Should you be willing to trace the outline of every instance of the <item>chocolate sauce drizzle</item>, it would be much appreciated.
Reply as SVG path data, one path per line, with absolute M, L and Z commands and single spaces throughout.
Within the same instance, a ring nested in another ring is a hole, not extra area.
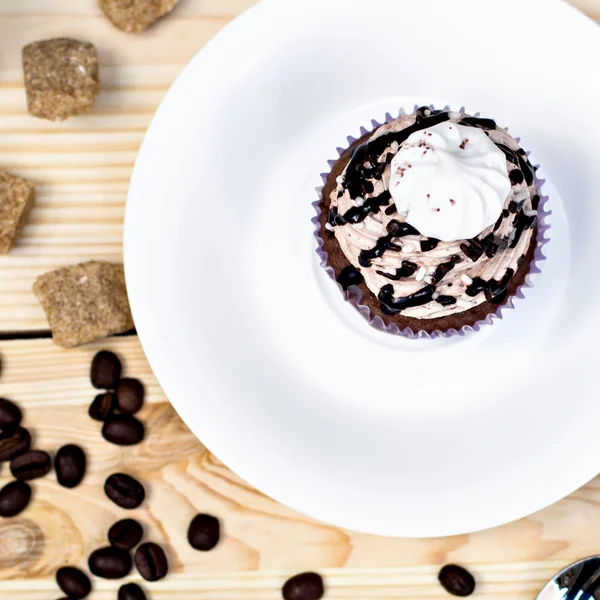
M 509 212 L 515 214 L 519 212 L 523 207 L 525 201 L 517 202 L 513 200 L 510 201 L 508 208 Z
M 382 271 L 375 271 L 380 275 L 385 277 L 391 280 L 395 281 L 412 276 L 417 270 L 418 266 L 414 263 L 407 260 L 404 260 L 401 267 L 396 269 L 395 274 L 386 273 Z
M 497 252 L 500 247 L 500 242 L 498 242 L 493 234 L 489 234 L 481 241 L 485 249 L 485 253 L 487 257 L 491 259 L 495 256 Z
M 525 230 L 535 227 L 537 224 L 537 213 L 530 216 L 526 216 L 524 212 L 520 212 L 517 216 L 514 221 L 514 237 L 509 247 L 511 248 L 515 248 L 520 240 L 522 235 Z
M 365 178 L 381 179 L 387 163 L 377 161 L 383 153 L 395 140 L 399 145 L 403 143 L 414 133 L 446 121 L 450 120 L 449 111 L 432 111 L 424 106 L 417 110 L 415 123 L 401 131 L 391 131 L 373 140 L 368 140 L 356 148 L 348 164 L 344 175 L 343 188 L 349 190 L 352 200 L 374 190 L 369 191 L 364 188 Z M 363 166 L 367 162 L 374 166 L 369 169 Z
M 502 213 L 496 222 L 493 229 L 494 232 L 498 230 L 500 227 L 504 219 L 504 215 Z
M 431 277 L 432 277 L 434 283 L 439 283 L 455 266 L 461 262 L 461 258 L 455 254 L 448 262 L 438 265 L 435 271 Z
M 421 251 L 426 252 L 430 251 L 434 249 L 438 246 L 440 240 L 433 238 L 427 238 L 427 239 L 420 242 Z
M 362 275 L 353 265 L 349 265 L 340 272 L 337 278 L 338 283 L 341 285 L 343 290 L 346 290 L 350 287 L 354 285 L 358 285 L 365 280 Z
M 382 160 L 383 153 L 394 141 L 401 145 L 413 133 L 450 120 L 450 113 L 446 111 L 432 111 L 427 106 L 417 109 L 415 123 L 400 131 L 392 131 L 359 145 L 354 151 L 345 171 L 339 198 L 348 189 L 352 200 L 365 198 L 361 205 L 353 206 L 342 215 L 336 207 L 330 207 L 327 222 L 333 227 L 361 223 L 371 214 L 376 214 L 383 209 L 386 215 L 391 216 L 397 211 L 389 190 L 370 198 L 364 197 L 374 191 L 372 180 L 381 180 L 387 166 L 395 154 L 389 151 Z M 516 248 L 524 231 L 537 225 L 537 215 L 526 215 L 523 211 L 524 201 L 517 203 L 513 199 L 494 225 L 494 232 L 500 228 L 504 219 L 514 214 L 513 233 L 509 238 L 496 237 L 492 232 L 482 239 L 474 238 L 460 245 L 461 252 L 474 263 L 484 255 L 492 259 L 500 248 Z M 438 265 L 431 277 L 431 284 L 406 297 L 394 297 L 392 284 L 383 285 L 378 295 L 382 312 L 389 315 L 395 315 L 405 309 L 423 305 L 432 301 L 437 285 L 463 259 L 455 254 L 449 261 Z M 392 240 L 409 235 L 419 236 L 420 232 L 412 226 L 393 219 L 387 225 L 387 235 L 379 238 L 374 247 L 360 251 L 358 261 L 362 268 L 371 268 L 373 260 L 382 256 L 386 250 L 400 251 L 401 247 Z M 498 304 L 506 299 L 508 286 L 514 274 L 514 269 L 508 269 L 500 281 L 475 278 L 466 289 L 467 296 L 474 297 L 483 292 L 488 301 Z M 496 141 L 496 145 L 516 168 L 508 173 L 512 186 L 520 185 L 525 181 L 529 187 L 533 183 L 535 171 L 523 150 L 514 151 L 505 145 Z M 354 266 L 350 265 L 341 271 L 337 279 L 344 290 L 364 282 L 363 275 Z M 378 274 L 392 281 L 396 281 L 413 276 L 418 268 L 416 264 L 405 259 L 393 274 L 378 270 Z M 460 124 L 489 131 L 497 130 L 495 120 L 475 117 L 462 117 Z M 420 241 L 421 252 L 427 252 L 435 249 L 440 242 L 435 237 Z M 442 306 L 454 305 L 458 301 L 454 296 L 438 295 L 434 300 Z M 532 207 L 536 212 L 541 198 L 536 194 L 532 201 Z
M 521 184 L 524 180 L 524 176 L 523 172 L 519 169 L 518 168 L 513 170 L 509 173 L 509 178 L 513 186 Z
M 400 251 L 401 247 L 393 243 L 393 239 L 398 236 L 394 234 L 389 234 L 378 239 L 375 246 L 370 249 L 363 250 L 359 253 L 358 262 L 362 267 L 367 268 L 371 266 L 371 261 L 382 256 L 386 250 L 395 250 Z
M 488 282 L 483 279 L 479 277 L 475 277 L 470 285 L 466 289 L 466 294 L 470 297 L 475 297 L 480 293 L 485 291 L 488 286 Z
M 486 118 L 470 117 L 463 117 L 458 123 L 463 125 L 480 128 L 484 130 L 497 130 L 497 125 L 495 121 L 491 119 Z
M 348 189 L 352 200 L 373 193 L 374 187 L 370 179 L 380 180 L 393 153 L 388 153 L 383 162 L 379 162 L 379 156 L 395 141 L 400 145 L 414 133 L 449 120 L 451 114 L 447 111 L 432 111 L 426 107 L 422 107 L 417 110 L 415 123 L 400 131 L 391 131 L 373 140 L 366 141 L 355 149 L 345 171 L 342 189 Z M 371 213 L 376 213 L 384 206 L 388 206 L 391 200 L 391 194 L 387 190 L 378 196 L 365 200 L 363 205 L 350 208 L 341 218 L 330 222 L 332 226 L 361 222 Z M 496 143 L 497 147 L 504 153 L 508 160 L 519 167 L 508 174 L 514 186 L 526 179 L 527 185 L 532 185 L 534 178 L 534 170 L 524 153 L 515 152 L 504 144 Z M 474 117 L 464 117 L 458 122 L 463 125 L 480 128 L 484 130 L 496 130 L 497 126 L 494 120 Z M 366 167 L 367 162 L 370 166 Z
M 402 249 L 391 241 L 394 239 L 410 235 L 419 235 L 418 231 L 406 222 L 400 222 L 396 220 L 391 220 L 387 226 L 388 235 L 378 239 L 374 247 L 367 249 L 361 251 L 358 258 L 359 264 L 363 267 L 367 268 L 371 266 L 371 261 L 382 256 L 387 249 L 398 250 Z
M 533 167 L 529 162 L 526 156 L 520 153 L 514 151 L 502 143 L 496 142 L 496 146 L 503 152 L 508 160 L 519 167 L 523 174 L 526 182 L 528 186 L 533 184 L 534 180 L 535 171 Z
M 381 304 L 381 309 L 385 314 L 392 315 L 397 314 L 403 310 L 409 308 L 423 305 L 432 301 L 432 297 L 436 289 L 434 285 L 429 285 L 414 293 L 408 296 L 395 298 L 393 295 L 393 286 L 389 284 L 382 287 L 379 293 L 378 298 Z
M 471 285 L 467 286 L 466 293 L 469 297 L 474 297 L 483 292 L 487 300 L 495 304 L 499 304 L 505 300 L 508 286 L 514 274 L 514 270 L 509 268 L 506 272 L 501 280 L 497 281 L 493 279 L 487 281 L 479 277 L 474 278 Z
M 381 207 L 389 205 L 391 198 L 390 192 L 386 190 L 377 196 L 365 200 L 363 206 L 354 206 L 347 210 L 341 218 L 343 219 L 343 224 L 348 223 L 355 224 L 363 221 L 371 213 L 375 214 L 380 211 Z M 337 225 L 341 223 L 333 223 Z

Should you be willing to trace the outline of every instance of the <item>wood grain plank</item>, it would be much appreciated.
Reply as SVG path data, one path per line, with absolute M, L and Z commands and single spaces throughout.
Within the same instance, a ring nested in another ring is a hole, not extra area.
M 53 571 L 66 562 L 83 566 L 90 551 L 104 543 L 107 528 L 117 519 L 131 513 L 143 522 L 148 538 L 166 545 L 173 573 L 165 582 L 149 586 L 153 600 L 184 598 L 261 599 L 278 597 L 280 583 L 291 573 L 305 569 L 324 570 L 331 588 L 329 598 L 444 598 L 435 578 L 439 565 L 449 561 L 467 564 L 476 573 L 483 598 L 530 599 L 549 576 L 565 564 L 600 550 L 597 533 L 600 528 L 600 478 L 592 482 L 568 498 L 538 514 L 494 530 L 450 538 L 423 540 L 384 538 L 337 529 L 307 518 L 261 494 L 226 468 L 189 431 L 171 408 L 152 374 L 136 337 L 109 339 L 84 348 L 67 351 L 55 347 L 50 340 L 0 342 L 0 396 L 11 397 L 24 408 L 26 426 L 32 429 L 36 446 L 54 453 L 60 445 L 70 441 L 82 445 L 89 455 L 89 469 L 84 484 L 72 491 L 59 487 L 53 474 L 34 484 L 36 497 L 25 513 L 14 519 L 0 519 L 0 588 L 3 600 L 41 600 L 53 596 Z M 112 349 L 122 357 L 127 375 L 141 378 L 148 392 L 148 402 L 141 416 L 150 432 L 143 444 L 133 448 L 119 448 L 103 441 L 98 424 L 87 417 L 87 405 L 95 393 L 89 382 L 89 364 L 94 353 L 101 348 Z M 133 513 L 119 509 L 103 495 L 102 483 L 115 470 L 130 472 L 148 485 L 148 501 Z M 198 510 L 216 514 L 223 520 L 224 540 L 214 552 L 200 553 L 190 549 L 184 536 L 190 519 Z M 114 598 L 115 583 L 99 581 L 92 600 Z M 6 468 L 0 474 L 0 485 L 9 480 Z

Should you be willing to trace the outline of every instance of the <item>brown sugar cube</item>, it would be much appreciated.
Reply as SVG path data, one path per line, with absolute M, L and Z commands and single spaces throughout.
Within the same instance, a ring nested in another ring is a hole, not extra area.
M 157 20 L 172 10 L 179 0 L 98 0 L 99 6 L 115 26 L 124 31 L 129 32 L 140 32 L 144 30 Z
M 31 183 L 19 177 L 0 171 L 0 254 L 6 254 L 11 250 L 18 235 L 27 218 L 35 199 L 35 188 Z
M 31 43 L 23 48 L 23 64 L 28 110 L 33 116 L 55 121 L 61 121 L 71 116 L 87 111 L 92 107 L 99 91 L 99 72 L 97 52 L 93 44 L 66 38 L 58 38 Z
M 61 268 L 38 277 L 33 287 L 33 291 L 42 305 L 47 316 L 55 344 L 67 348 L 78 346 L 111 335 L 127 331 L 134 328 L 126 291 L 123 266 L 101 261 L 92 261 L 87 263 Z

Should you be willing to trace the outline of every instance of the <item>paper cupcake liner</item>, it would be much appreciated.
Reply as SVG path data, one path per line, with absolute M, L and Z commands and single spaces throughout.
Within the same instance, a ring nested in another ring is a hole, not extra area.
M 503 318 L 504 312 L 515 308 L 514 300 L 524 298 L 524 290 L 533 287 L 531 275 L 541 272 L 539 264 L 546 259 L 541 249 L 550 241 L 547 234 L 550 227 L 546 219 L 552 212 L 547 209 L 548 197 L 541 192 L 545 180 L 537 177 L 537 169 L 540 165 L 534 165 L 536 172 L 534 179 L 535 192 L 540 196 L 538 215 L 536 246 L 526 279 L 507 300 L 494 311 L 472 325 L 466 325 L 458 329 L 438 330 L 428 332 L 407 327 L 401 330 L 395 322 L 386 323 L 380 315 L 372 315 L 370 308 L 361 303 L 364 295 L 359 286 L 351 286 L 345 291 L 337 281 L 335 271 L 328 263 L 328 255 L 324 248 L 324 241 L 320 234 L 322 227 L 320 223 L 322 196 L 322 192 L 330 171 L 320 173 L 324 184 L 316 189 L 319 198 L 312 203 L 317 215 L 311 220 L 315 227 L 314 235 L 317 241 L 317 254 L 325 271 L 338 287 L 345 300 L 354 306 L 373 328 L 393 334 L 413 339 L 421 338 L 432 339 L 440 337 L 446 338 L 456 335 L 463 336 L 470 332 L 479 331 L 482 326 L 493 324 L 494 320 Z M 386 112 L 384 121 L 380 123 L 375 120 L 371 121 L 371 131 L 361 125 L 358 137 L 347 136 L 347 146 L 337 148 L 338 158 L 327 160 L 330 170 L 341 155 L 355 142 L 370 131 L 373 132 L 379 127 L 409 113 L 400 108 L 397 118 Z M 458 112 L 466 114 L 463 106 Z M 448 105 L 442 110 L 452 110 Z M 520 137 L 514 139 L 520 144 Z M 415 106 L 413 113 L 420 107 Z M 430 110 L 435 110 L 434 106 L 430 106 Z M 479 112 L 473 116 L 480 116 Z

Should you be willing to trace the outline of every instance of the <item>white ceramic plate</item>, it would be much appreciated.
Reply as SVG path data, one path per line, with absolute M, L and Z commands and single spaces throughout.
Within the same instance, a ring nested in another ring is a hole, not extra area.
M 505 523 L 542 508 L 576 489 L 600 471 L 598 335 L 600 331 L 600 120 L 599 31 L 591 21 L 559 1 L 507 0 L 428 0 L 427 4 L 406 0 L 265 0 L 231 24 L 199 53 L 170 90 L 151 125 L 137 161 L 127 205 L 125 255 L 128 286 L 138 332 L 159 382 L 183 419 L 206 445 L 237 473 L 274 498 L 316 518 L 353 529 L 398 536 L 436 536 L 461 533 Z M 413 341 L 375 331 L 348 305 L 318 265 L 311 221 L 319 176 L 348 134 L 357 134 L 361 125 L 413 104 L 463 105 L 508 126 L 541 165 L 553 215 L 546 261 L 525 297 L 504 319 L 462 339 Z

